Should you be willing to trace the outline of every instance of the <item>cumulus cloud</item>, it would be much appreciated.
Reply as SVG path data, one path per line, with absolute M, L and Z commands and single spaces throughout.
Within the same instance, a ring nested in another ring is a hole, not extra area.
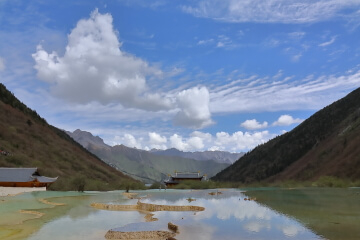
M 172 148 L 175 148 L 182 151 L 190 151 L 199 150 L 203 148 L 204 146 L 203 141 L 200 137 L 194 136 L 196 137 L 191 137 L 187 139 L 183 139 L 182 136 L 178 135 L 179 134 L 175 134 L 170 137 L 170 143 Z
M 177 125 L 197 129 L 209 126 L 212 122 L 209 107 L 209 91 L 204 87 L 196 87 L 176 93 L 153 92 L 147 82 L 148 78 L 160 80 L 164 77 L 171 77 L 173 73 L 165 73 L 160 69 L 151 65 L 146 61 L 121 50 L 121 43 L 118 38 L 118 34 L 112 25 L 113 17 L 109 14 L 100 14 L 97 9 L 91 13 L 90 18 L 80 20 L 68 36 L 68 43 L 63 56 L 59 56 L 57 52 L 47 52 L 41 45 L 37 45 L 37 50 L 32 56 L 36 63 L 34 67 L 37 71 L 38 78 L 50 84 L 52 93 L 56 96 L 70 102 L 85 105 L 96 101 L 103 105 L 118 104 L 126 108 L 133 108 L 148 111 L 169 111 L 176 115 L 173 122 Z
M 195 131 L 191 133 L 190 136 L 193 137 L 197 137 L 201 138 L 204 142 L 211 143 L 211 142 L 213 138 L 211 134 L 210 133 L 206 133 L 198 131 Z
M 80 103 L 87 103 L 93 101 L 97 101 L 106 104 L 116 101 L 127 107 L 134 107 L 149 110 L 156 110 L 169 109 L 171 105 L 171 101 L 158 93 L 152 94 L 146 91 L 148 87 L 146 83 L 146 76 L 153 76 L 161 77 L 162 71 L 150 65 L 145 61 L 120 50 L 121 44 L 118 39 L 117 34 L 112 25 L 113 20 L 111 14 L 101 14 L 96 10 L 91 13 L 90 19 L 81 19 L 68 36 L 68 44 L 65 50 L 64 56 L 60 56 L 55 52 L 49 53 L 39 44 L 37 50 L 32 56 L 36 63 L 35 67 L 38 78 L 51 84 L 53 92 L 58 96 L 73 102 Z
M 288 115 L 282 115 L 278 118 L 279 119 L 272 124 L 274 126 L 288 126 L 296 123 L 300 123 L 304 120 L 302 119 L 297 118 L 295 120 L 292 116 Z
M 264 143 L 271 139 L 277 135 L 268 131 L 246 132 L 239 131 L 234 133 L 222 132 L 218 132 L 214 134 L 198 131 L 194 131 L 187 135 L 179 134 L 171 134 L 173 135 L 162 134 L 155 132 L 149 132 L 144 135 L 142 131 L 135 131 L 134 134 L 124 133 L 126 134 L 119 134 L 114 138 L 114 132 L 107 132 L 108 140 L 104 139 L 107 144 L 114 145 L 118 145 L 122 144 L 130 147 L 134 147 L 140 149 L 149 150 L 153 148 L 159 149 L 163 149 L 175 148 L 179 150 L 192 152 L 197 151 L 218 151 L 241 152 L 248 151 L 259 145 Z M 97 131 L 103 134 L 105 131 Z M 118 130 L 121 132 L 125 130 Z
M 269 133 L 269 131 L 264 131 L 252 133 L 239 131 L 232 134 L 230 134 L 226 132 L 220 132 L 216 133 L 216 138 L 214 142 L 214 146 L 216 146 L 218 150 L 222 150 L 227 149 L 230 151 L 235 152 L 240 150 L 244 151 L 245 150 L 251 149 L 255 147 L 260 144 L 267 142 L 267 141 L 276 136 L 273 134 Z
M 132 134 L 129 134 L 127 133 L 122 136 L 115 136 L 115 138 L 113 144 L 114 145 L 118 145 L 122 144 L 129 147 L 134 148 L 142 149 L 142 146 L 140 142 L 143 140 L 141 138 L 137 140 Z
M 211 115 L 209 107 L 209 90 L 205 87 L 195 87 L 190 89 L 184 90 L 178 93 L 176 99 L 177 104 L 180 109 L 180 111 L 175 115 L 174 122 L 176 125 L 199 129 L 210 125 L 214 123 L 211 119 Z
M 241 126 L 249 130 L 253 130 L 265 128 L 269 125 L 268 124 L 265 120 L 262 124 L 255 119 L 251 119 L 253 120 L 247 120 L 240 124 L 240 126 Z
M 283 0 L 247 0 L 243 1 L 225 0 L 199 0 L 195 6 L 182 6 L 183 11 L 194 15 L 198 17 L 211 18 L 221 21 L 232 22 L 251 22 L 274 23 L 310 23 L 324 21 L 337 17 L 344 17 L 343 11 L 347 11 L 347 16 L 356 15 L 360 5 L 360 1 L 348 0 L 341 1 L 337 0 L 297 0 L 293 1 Z
M 5 70 L 5 60 L 4 59 L 0 57 L 0 72 Z
M 151 148 L 160 149 L 165 149 L 167 148 L 166 144 L 167 142 L 167 138 L 165 136 L 161 136 L 161 135 L 155 132 L 150 132 L 148 133 L 149 137 L 149 141 L 150 145 Z

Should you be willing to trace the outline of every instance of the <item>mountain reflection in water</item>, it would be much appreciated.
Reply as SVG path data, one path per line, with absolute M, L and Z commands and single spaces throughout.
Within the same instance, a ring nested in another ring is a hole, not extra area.
M 194 239 L 271 239 L 322 239 L 294 219 L 273 210 L 254 201 L 245 201 L 246 196 L 239 190 L 227 189 L 222 191 L 221 195 L 209 195 L 209 190 L 194 191 L 188 190 L 158 190 L 138 191 L 140 196 L 147 196 L 141 202 L 165 205 L 192 205 L 205 207 L 205 211 L 199 212 L 154 212 L 154 217 L 160 219 L 152 223 L 160 230 L 167 230 L 167 222 L 172 222 L 179 226 L 179 234 L 175 236 L 177 240 Z M 105 239 L 104 236 L 108 230 L 121 227 L 126 229 L 129 223 L 129 230 L 136 223 L 142 225 L 151 224 L 144 221 L 145 214 L 135 211 L 109 211 L 95 209 L 89 206 L 93 202 L 120 204 L 136 204 L 136 200 L 129 200 L 122 196 L 122 191 L 105 193 L 88 193 L 72 196 L 62 196 L 59 192 L 55 198 L 50 195 L 48 201 L 66 203 L 66 206 L 57 206 L 41 210 L 45 215 L 41 218 L 25 221 L 22 227 L 34 227 L 33 220 L 38 222 L 36 232 L 24 239 L 33 240 L 84 239 L 89 240 L 94 239 Z M 21 208 L 26 210 L 26 202 L 23 198 Z M 35 197 L 40 198 L 46 198 L 46 192 Z M 197 199 L 189 203 L 188 198 Z M 0 237 L 3 229 L 0 224 Z M 32 207 L 35 204 L 28 202 Z M 14 199 L 9 201 L 16 201 L 16 196 Z M 15 239 L 5 237 L 4 239 Z

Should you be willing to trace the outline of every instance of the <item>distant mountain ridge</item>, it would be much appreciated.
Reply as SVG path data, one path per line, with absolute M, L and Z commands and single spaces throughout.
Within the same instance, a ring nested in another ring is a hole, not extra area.
M 209 177 L 214 176 L 215 174 L 230 165 L 227 163 L 221 163 L 206 159 L 201 160 L 201 161 L 174 155 L 163 155 L 143 150 L 132 148 L 122 145 L 111 146 L 104 144 L 103 140 L 99 137 L 95 137 L 91 133 L 79 130 L 72 132 L 67 132 L 74 140 L 79 142 L 91 152 L 101 158 L 103 161 L 117 169 L 137 179 L 147 182 L 161 181 L 165 179 L 167 176 L 175 171 L 186 171 L 195 172 L 199 171 Z
M 9 154 L 0 154 L 0 167 L 38 167 L 40 174 L 51 177 L 59 177 L 57 181 L 50 187 L 55 190 L 78 190 L 79 185 L 83 185 L 85 190 L 104 190 L 125 189 L 126 186 L 134 185 L 142 186 L 143 184 L 117 171 L 106 164 L 75 141 L 61 130 L 55 127 L 50 125 L 34 111 L 18 100 L 4 85 L 0 83 L 0 150 L 4 151 Z
M 221 163 L 226 163 L 231 164 L 233 163 L 245 154 L 246 153 L 233 153 L 222 151 L 215 151 L 193 152 L 184 152 L 179 150 L 175 148 L 170 148 L 172 149 L 163 150 L 153 149 L 149 152 L 159 155 L 173 156 L 177 156 L 185 158 L 194 159 L 200 161 L 212 160 Z
M 102 139 L 98 136 L 93 136 L 90 132 L 82 131 L 79 129 L 78 129 L 73 132 L 66 131 L 66 133 L 79 143 L 84 147 L 87 148 L 91 145 L 91 146 L 95 146 L 99 148 L 107 148 L 111 147 L 104 143 L 103 139 Z
M 291 131 L 275 138 L 257 147 L 245 155 L 232 165 L 217 174 L 213 179 L 220 181 L 237 181 L 247 183 L 257 181 L 308 180 L 315 180 L 322 176 L 331 176 L 354 180 L 360 179 L 360 150 L 359 146 L 360 140 L 360 87 L 343 98 L 317 112 Z

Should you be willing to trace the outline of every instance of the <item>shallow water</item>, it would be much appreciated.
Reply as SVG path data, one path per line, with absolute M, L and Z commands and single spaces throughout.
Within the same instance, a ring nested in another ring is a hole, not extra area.
M 302 223 L 308 228 L 328 239 L 337 240 L 342 240 L 347 239 L 352 240 L 360 239 L 360 188 L 300 188 L 298 189 L 267 189 L 249 189 L 246 194 L 257 198 L 257 201 L 270 208 L 288 215 Z
M 0 198 L 0 239 L 56 240 L 65 239 L 105 239 L 104 236 L 109 229 L 119 229 L 125 231 L 155 229 L 160 230 L 166 230 L 168 221 L 178 225 L 180 232 L 175 239 L 290 239 L 323 239 L 323 237 L 308 228 L 306 222 L 298 220 L 290 215 L 286 215 L 265 205 L 260 204 L 261 201 L 245 201 L 246 195 L 241 190 L 227 189 L 221 190 L 222 194 L 212 196 L 208 194 L 211 190 L 192 191 L 188 190 L 157 190 L 139 191 L 139 196 L 148 196 L 141 201 L 147 203 L 171 205 L 193 205 L 206 207 L 204 212 L 154 212 L 154 217 L 160 219 L 156 222 L 146 223 L 144 218 L 145 214 L 137 211 L 111 211 L 94 209 L 89 205 L 94 202 L 117 204 L 136 204 L 136 200 L 130 200 L 125 198 L 120 191 L 104 193 L 96 192 L 85 193 L 65 192 L 46 192 L 28 193 L 13 197 L 6 197 Z M 22 209 L 45 213 L 39 219 L 33 214 L 18 213 Z M 44 198 L 50 202 L 65 203 L 64 207 L 45 204 L 38 200 Z M 191 202 L 187 201 L 189 197 L 197 200 Z

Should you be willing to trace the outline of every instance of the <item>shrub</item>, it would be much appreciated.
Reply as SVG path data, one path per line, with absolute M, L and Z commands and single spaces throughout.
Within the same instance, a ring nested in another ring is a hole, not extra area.
M 340 188 L 348 187 L 350 184 L 351 183 L 347 180 L 342 179 L 332 176 L 322 176 L 312 184 L 313 186 L 322 187 L 342 187 Z
M 86 180 L 84 176 L 79 176 L 81 175 L 77 176 L 71 181 L 72 189 L 77 191 L 79 192 L 83 192 L 85 189 L 86 184 Z

